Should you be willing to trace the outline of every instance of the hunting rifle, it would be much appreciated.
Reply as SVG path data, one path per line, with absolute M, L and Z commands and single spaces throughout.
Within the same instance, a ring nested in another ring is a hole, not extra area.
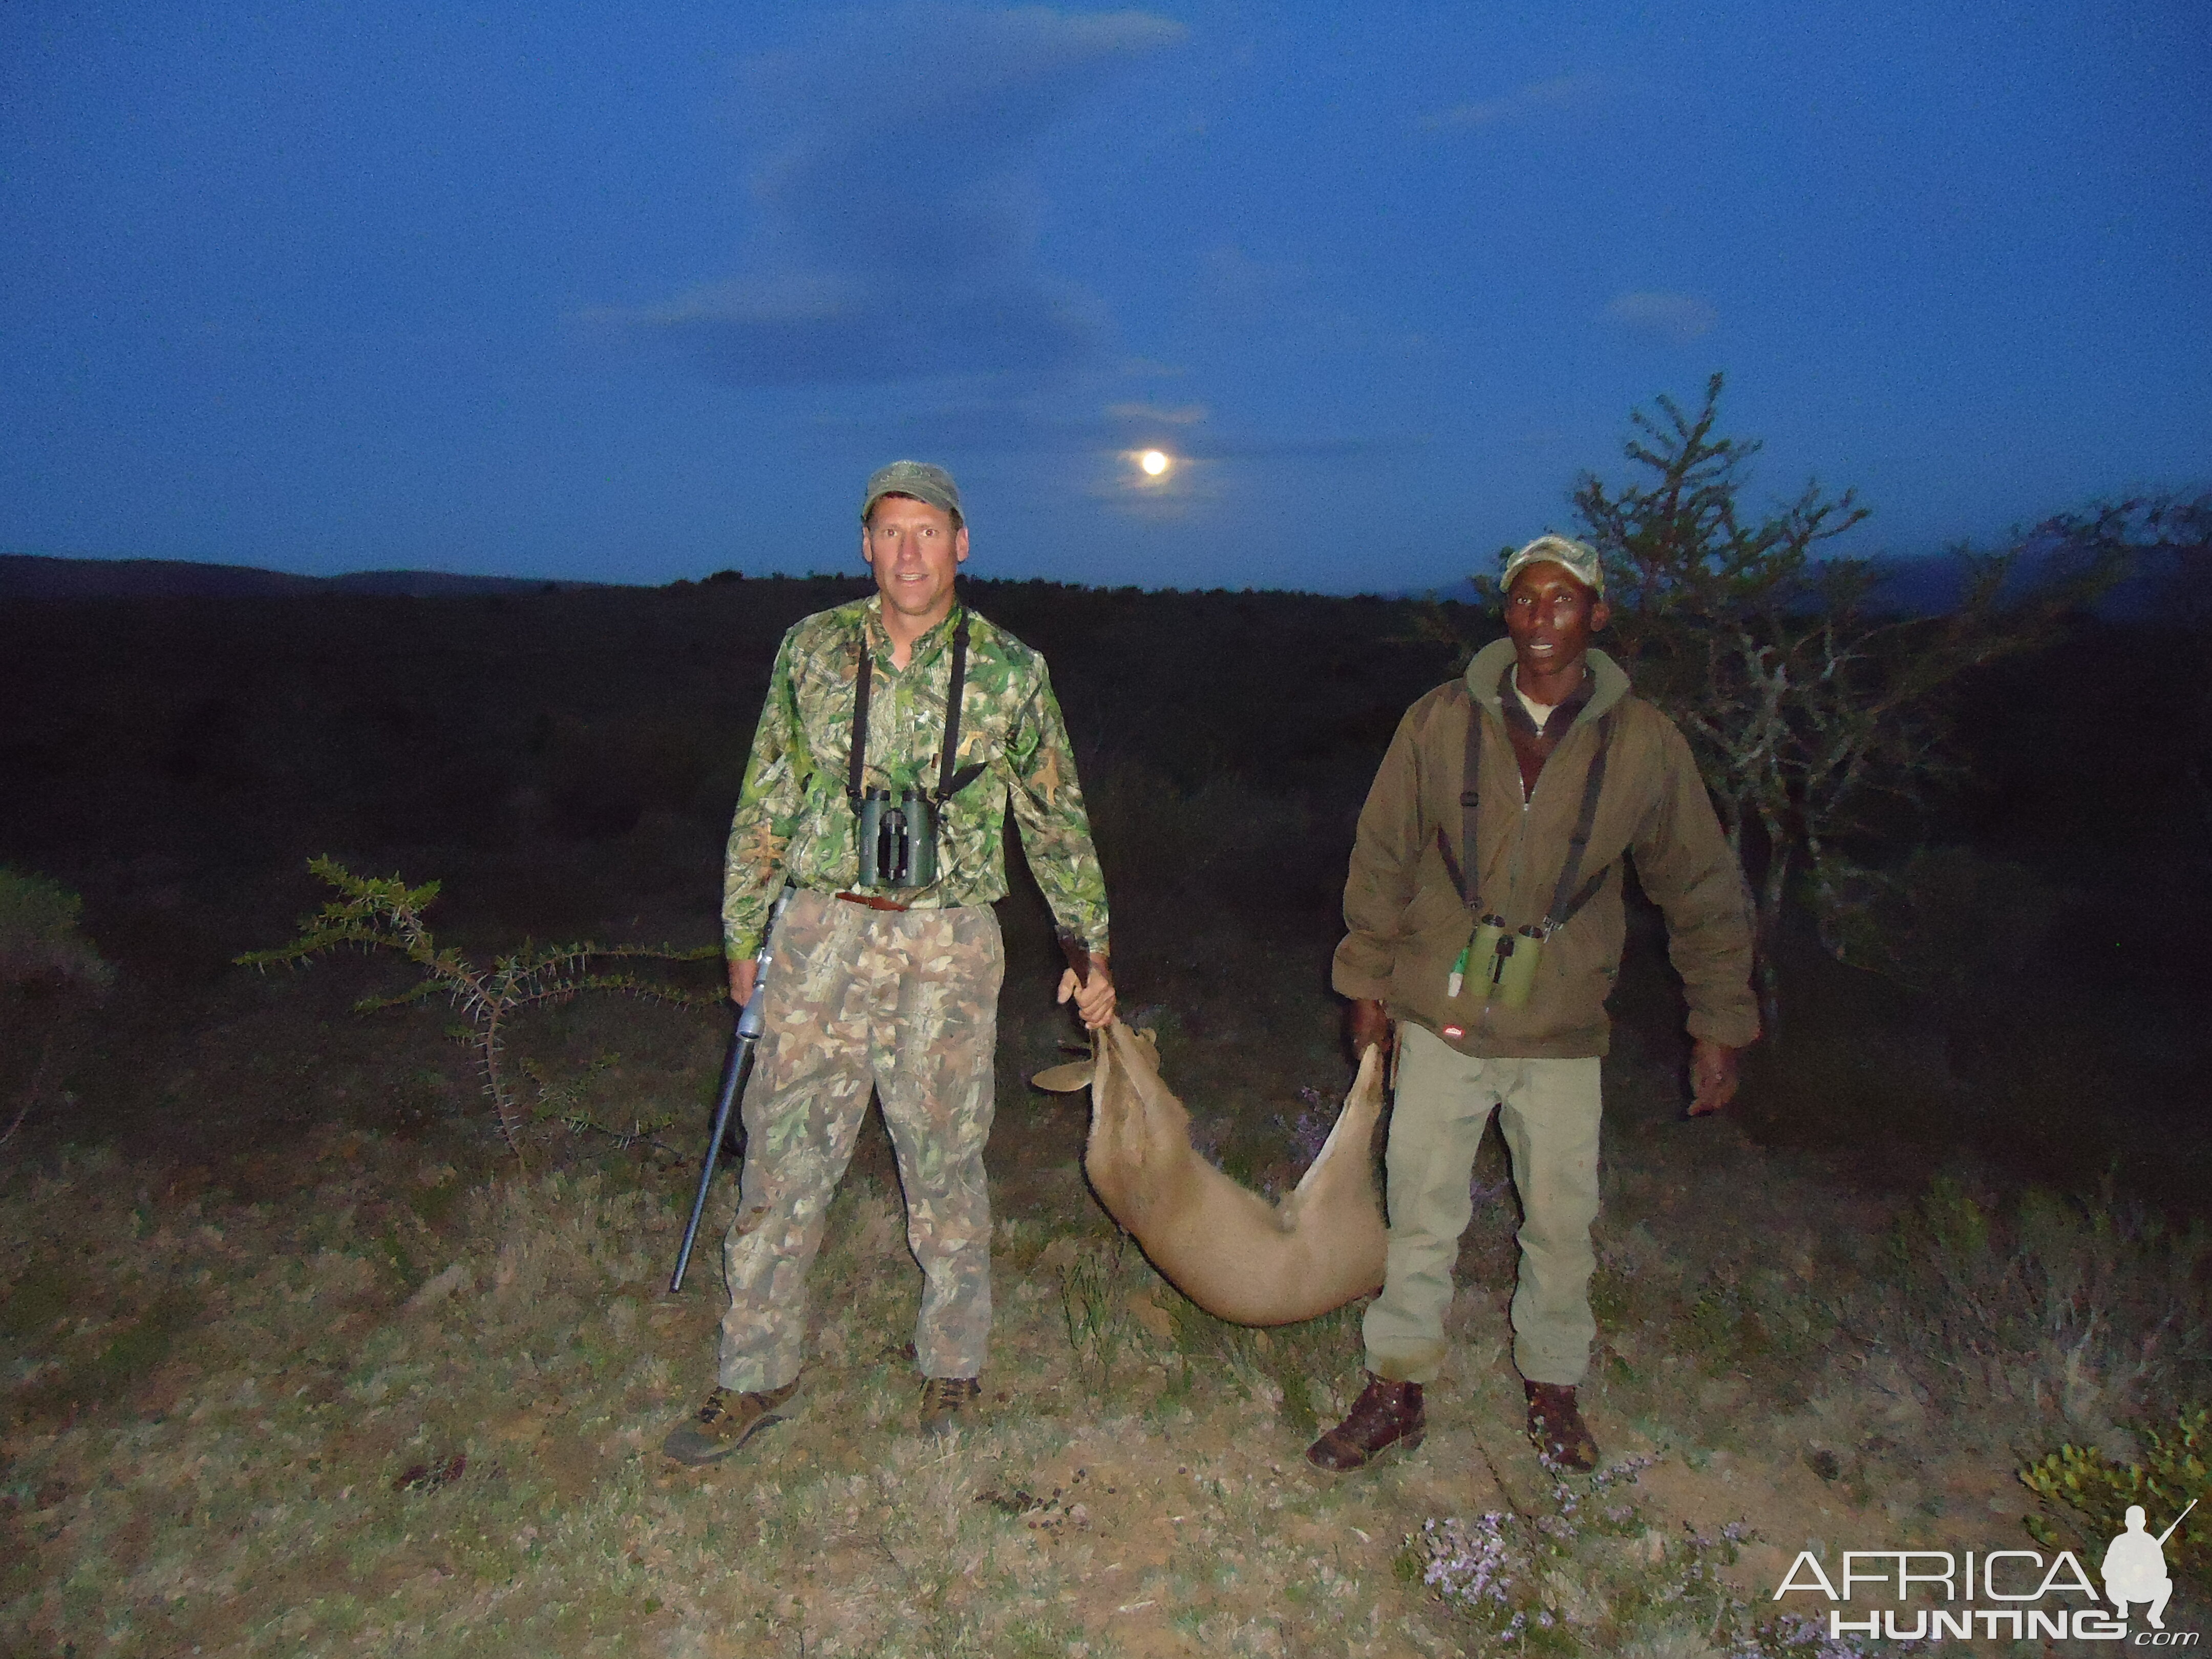
M 778 896 L 754 960 L 755 974 L 751 996 L 738 1012 L 720 1078 L 708 1143 L 695 1198 L 670 1286 L 671 1294 L 680 1292 L 710 1190 L 712 1180 L 732 1115 L 764 1025 L 765 989 L 769 977 L 775 928 L 793 891 L 787 884 Z

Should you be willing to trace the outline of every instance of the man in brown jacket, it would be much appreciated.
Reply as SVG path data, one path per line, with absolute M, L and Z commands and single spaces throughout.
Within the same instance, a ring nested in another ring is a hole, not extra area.
M 1477 653 L 1462 678 L 1425 695 L 1402 719 L 1360 816 L 1344 902 L 1348 933 L 1334 958 L 1334 988 L 1351 1000 L 1354 1048 L 1399 1049 L 1386 1163 L 1389 1229 L 1385 1288 L 1364 1318 L 1369 1384 L 1346 1419 L 1308 1449 L 1320 1468 L 1356 1469 L 1391 1443 L 1418 1444 L 1424 1430 L 1422 1389 L 1441 1370 L 1458 1238 L 1471 1218 L 1470 1169 L 1492 1110 L 1498 1112 L 1524 1213 L 1511 1316 L 1532 1436 L 1541 1453 L 1574 1469 L 1591 1468 L 1598 1452 L 1575 1400 L 1595 1330 L 1586 1290 L 1595 1263 L 1589 1231 L 1597 1212 L 1601 1063 L 1625 931 L 1620 861 L 1632 853 L 1642 886 L 1662 908 L 1689 1006 L 1694 1115 L 1722 1109 L 1736 1091 L 1737 1051 L 1757 1036 L 1749 896 L 1684 738 L 1657 708 L 1631 695 L 1626 673 L 1589 641 L 1607 619 L 1600 559 L 1583 544 L 1546 535 L 1515 553 L 1503 573 L 1507 638 Z

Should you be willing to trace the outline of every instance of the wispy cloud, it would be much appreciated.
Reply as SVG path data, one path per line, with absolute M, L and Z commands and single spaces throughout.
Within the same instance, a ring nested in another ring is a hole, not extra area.
M 1032 254 L 1037 210 L 1030 164 L 1039 137 L 1082 97 L 1140 58 L 1183 38 L 1182 24 L 1137 10 L 1075 15 L 1040 8 L 985 10 L 926 6 L 843 16 L 804 47 L 750 63 L 744 109 L 763 158 L 750 181 L 761 228 L 738 263 L 745 274 L 699 286 L 659 305 L 592 312 L 588 320 L 668 343 L 719 380 L 737 385 L 876 384 L 922 378 L 978 377 L 1013 389 L 1036 386 L 1097 360 L 1108 331 L 1101 309 L 1081 289 L 1038 269 Z
M 1618 295 L 1604 307 L 1604 318 L 1623 326 L 1662 336 L 1675 343 L 1686 343 L 1711 331 L 1717 321 L 1717 313 L 1709 303 L 1690 294 L 1654 291 L 1631 291 Z
M 1109 404 L 1093 415 L 1067 412 L 1063 400 L 1054 397 L 1000 400 L 986 397 L 930 403 L 922 406 L 821 416 L 814 424 L 820 432 L 866 435 L 871 442 L 914 443 L 926 437 L 933 453 L 951 455 L 978 453 L 1111 457 L 1157 441 L 1182 459 L 1212 462 L 1348 457 L 1406 448 L 1416 441 L 1389 438 L 1273 434 L 1245 429 L 1213 430 L 1211 412 L 1200 406 L 1164 409 L 1137 404 Z
M 1104 411 L 1109 418 L 1133 422 L 1162 424 L 1176 427 L 1188 427 L 1204 422 L 1210 413 L 1205 405 L 1198 404 L 1169 407 L 1135 402 L 1125 402 L 1109 404 Z
M 1529 118 L 1571 112 L 1591 102 L 1598 86 L 1591 77 L 1562 76 L 1529 84 L 1501 96 L 1467 102 L 1421 118 L 1420 125 L 1431 131 L 1494 126 Z

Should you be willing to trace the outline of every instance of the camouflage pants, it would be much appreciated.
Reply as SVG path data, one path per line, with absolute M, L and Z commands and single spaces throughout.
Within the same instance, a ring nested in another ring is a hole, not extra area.
M 809 1271 L 820 1245 L 827 1207 L 848 1162 L 874 1088 L 896 1151 L 907 1207 L 908 1242 L 927 1280 L 915 1338 L 919 1368 L 928 1376 L 975 1376 L 983 1368 L 992 1319 L 989 1277 L 990 1216 L 982 1154 L 993 1118 L 995 1014 L 1005 958 L 996 915 L 985 905 L 891 914 L 811 891 L 795 894 L 775 932 L 763 1037 L 742 1105 L 747 1139 L 738 1212 L 724 1244 L 731 1305 L 721 1324 L 720 1383 L 739 1392 L 777 1389 L 797 1376 L 802 1364 Z

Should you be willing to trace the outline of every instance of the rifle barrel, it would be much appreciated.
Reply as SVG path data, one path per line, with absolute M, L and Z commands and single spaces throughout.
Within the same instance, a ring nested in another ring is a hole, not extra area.
M 671 1294 L 680 1292 L 708 1197 L 718 1158 L 733 1107 L 753 1051 L 756 1036 L 745 1030 L 741 1011 L 726 1054 L 711 1126 L 709 1143 L 670 1287 Z
M 2165 1532 L 2159 1535 L 2157 1541 L 2161 1547 L 2185 1518 L 2188 1513 L 2196 1507 L 2198 1500 L 2191 1499 L 2190 1503 Z
M 680 1291 L 711 1187 L 713 1175 L 732 1113 L 757 1043 L 765 1029 L 765 992 L 771 963 L 775 934 L 795 890 L 787 881 L 779 892 L 755 956 L 753 988 L 750 999 L 738 1012 L 720 1083 L 708 1147 L 670 1288 L 672 1294 Z

